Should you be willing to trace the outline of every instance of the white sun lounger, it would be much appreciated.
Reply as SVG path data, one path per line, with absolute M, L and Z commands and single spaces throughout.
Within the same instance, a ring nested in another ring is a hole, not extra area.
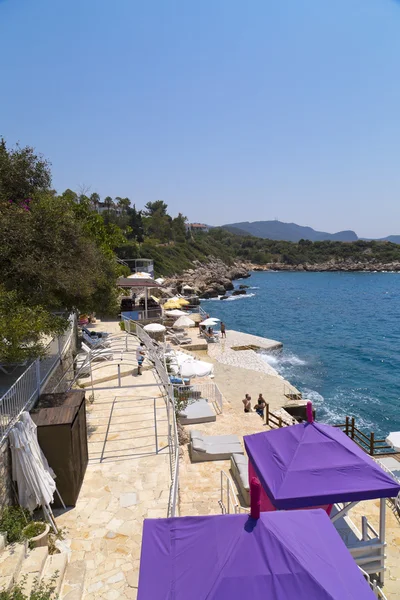
M 381 465 L 384 470 L 390 473 L 395 480 L 400 483 L 400 462 L 391 456 L 383 457 L 375 459 L 377 463 Z M 400 492 L 394 500 L 394 502 L 397 510 L 400 514 Z
M 181 424 L 184 425 L 212 422 L 216 421 L 216 415 L 211 406 L 206 399 L 200 399 L 195 402 L 187 406 L 183 411 L 179 412 L 178 417 Z
M 86 374 L 90 374 L 90 367 L 88 359 L 90 354 L 91 361 L 102 361 L 113 360 L 113 352 L 109 349 L 92 349 L 88 347 L 85 343 L 82 343 L 82 348 L 80 348 L 84 351 L 78 354 L 75 360 L 76 372 L 78 372 L 82 375 Z
M 197 462 L 223 460 L 229 460 L 232 454 L 243 454 L 244 452 L 237 435 L 211 436 L 205 436 L 196 430 L 191 430 L 191 437 L 190 450 L 192 462 Z
M 90 346 L 90 348 L 105 348 L 110 346 L 110 342 L 105 339 L 101 338 L 96 338 L 92 337 L 85 332 L 82 332 L 82 335 L 84 342 Z
M 241 495 L 245 506 L 249 506 L 250 504 L 249 480 L 248 473 L 248 458 L 242 454 L 233 454 L 231 457 L 231 472 L 236 484 L 239 491 Z

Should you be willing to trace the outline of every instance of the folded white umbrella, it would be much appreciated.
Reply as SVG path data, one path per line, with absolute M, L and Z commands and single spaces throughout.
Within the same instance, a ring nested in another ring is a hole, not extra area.
M 11 448 L 12 464 L 12 472 L 13 480 L 17 482 L 19 500 L 19 504 L 31 512 L 38 506 L 47 507 L 53 502 L 53 497 L 56 490 L 56 485 L 54 481 L 54 473 L 50 468 L 45 457 L 38 444 L 36 426 L 27 412 L 21 414 L 21 419 L 10 432 L 9 436 Z
M 187 316 L 187 313 L 181 310 L 177 309 L 171 309 L 173 310 L 168 310 L 166 311 L 166 315 L 174 317 Z
M 200 323 L 200 325 L 209 326 L 216 326 L 220 320 L 221 319 L 215 318 L 208 318 L 206 319 Z
M 397 451 L 400 452 L 400 432 L 390 432 L 386 439 L 386 442 Z
M 203 377 L 209 375 L 213 372 L 213 365 L 209 363 L 202 361 L 195 360 L 193 361 L 185 361 L 180 367 L 180 374 L 182 378 Z
M 174 328 L 189 327 L 194 327 L 195 325 L 194 321 L 187 316 L 186 315 L 178 318 L 173 325 Z
M 155 323 L 151 323 L 144 326 L 143 329 L 148 332 L 164 332 L 166 329 L 166 327 L 160 324 Z

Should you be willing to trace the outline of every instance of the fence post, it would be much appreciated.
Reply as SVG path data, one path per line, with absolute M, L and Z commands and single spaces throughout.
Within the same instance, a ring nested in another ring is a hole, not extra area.
M 36 376 L 37 392 L 38 398 L 40 394 L 41 379 L 40 376 L 40 360 L 38 357 L 36 360 Z
M 345 429 L 345 433 L 348 437 L 349 435 L 349 418 L 350 417 L 346 416 Z
M 266 403 L 266 425 L 269 425 L 269 405 L 270 404 Z
M 61 336 L 58 336 L 57 340 L 58 344 L 58 353 L 60 362 L 62 362 L 62 351 Z
M 374 438 L 375 436 L 374 432 L 371 432 L 370 439 L 370 446 L 369 453 L 372 457 L 374 454 L 374 448 L 375 442 Z
M 355 429 L 355 419 L 356 418 L 352 417 L 351 422 L 351 437 L 354 441 Z

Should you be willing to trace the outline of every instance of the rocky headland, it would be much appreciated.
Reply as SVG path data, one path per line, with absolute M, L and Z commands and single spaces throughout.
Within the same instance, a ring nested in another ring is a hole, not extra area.
M 235 289 L 232 280 L 243 279 L 249 277 L 252 266 L 247 263 L 241 262 L 237 262 L 232 265 L 227 265 L 221 259 L 210 258 L 210 262 L 202 263 L 198 261 L 193 261 L 193 268 L 189 269 L 178 275 L 172 277 L 165 280 L 164 286 L 175 292 L 182 293 L 180 292 L 192 290 L 194 294 L 198 295 L 202 298 L 210 298 L 225 294 L 227 291 Z

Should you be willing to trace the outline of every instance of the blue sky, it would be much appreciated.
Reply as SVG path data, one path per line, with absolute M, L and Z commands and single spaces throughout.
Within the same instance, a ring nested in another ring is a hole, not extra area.
M 190 0 L 67 0 L 0 0 L 0 50 L 1 60 L 0 133 L 11 143 L 32 144 L 52 161 L 54 187 L 58 190 L 86 186 L 102 195 L 127 196 L 140 207 L 150 200 L 164 199 L 173 214 L 182 211 L 189 219 L 213 224 L 277 218 L 329 231 L 354 228 L 359 235 L 377 237 L 400 232 L 400 116 L 400 3 L 393 0 L 204 0 L 197 2 Z

